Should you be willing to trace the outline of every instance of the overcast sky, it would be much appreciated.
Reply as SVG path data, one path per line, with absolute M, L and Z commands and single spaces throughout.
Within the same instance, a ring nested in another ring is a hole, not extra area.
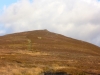
M 43 29 L 47 29 L 50 31 L 62 34 L 67 36 L 70 37 L 77 39 L 83 40 L 94 44 L 100 46 L 100 4 L 99 0 L 0 0 L 0 35 L 2 35 L 10 33 L 25 31 L 32 30 Z

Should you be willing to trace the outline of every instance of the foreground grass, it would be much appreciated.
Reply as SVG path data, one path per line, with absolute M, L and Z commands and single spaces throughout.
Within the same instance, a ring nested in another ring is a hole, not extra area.
M 10 53 L 6 51 L 6 52 L 1 51 L 3 52 L 0 55 L 0 75 L 39 75 L 44 72 L 49 71 L 60 71 L 64 72 L 63 71 L 69 74 L 76 75 L 82 75 L 90 73 L 90 75 L 95 73 L 95 75 L 100 73 L 100 68 L 99 64 L 100 66 L 99 59 L 100 59 L 99 56 L 86 56 L 80 55 L 80 57 L 76 55 L 68 54 L 67 55 L 67 56 L 60 53 L 60 54 L 55 52 L 54 54 L 49 52 L 43 52 L 33 51 L 35 52 L 31 51 L 20 50 L 18 51 L 10 51 Z
M 22 67 L 16 66 L 18 65 L 12 66 L 7 65 L 6 67 L 1 67 L 0 70 L 0 75 L 40 75 L 38 74 L 42 72 L 42 69 L 38 67 L 28 68 Z

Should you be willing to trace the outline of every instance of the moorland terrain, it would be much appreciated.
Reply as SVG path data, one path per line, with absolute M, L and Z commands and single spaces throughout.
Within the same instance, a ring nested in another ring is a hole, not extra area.
M 35 31 L 31 31 L 16 33 L 10 34 L 2 36 L 0 36 L 0 75 L 39 75 L 44 72 L 49 71 L 54 71 L 52 72 L 60 71 L 65 72 L 69 74 L 76 75 L 99 75 L 100 73 L 100 47 L 97 46 L 84 41 L 74 39 L 63 35 L 51 32 L 47 30 L 33 30 Z

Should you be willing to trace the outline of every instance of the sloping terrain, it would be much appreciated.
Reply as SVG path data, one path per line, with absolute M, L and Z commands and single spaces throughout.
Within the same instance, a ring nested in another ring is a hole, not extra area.
M 54 33 L 47 30 L 34 30 L 36 31 L 31 31 L 18 33 L 10 34 L 4 36 L 0 36 L 0 75 L 37 75 L 45 71 L 63 71 L 73 75 L 84 74 L 100 74 L 100 47 L 98 47 L 92 44 L 79 40 L 78 40 L 64 36 L 63 35 Z

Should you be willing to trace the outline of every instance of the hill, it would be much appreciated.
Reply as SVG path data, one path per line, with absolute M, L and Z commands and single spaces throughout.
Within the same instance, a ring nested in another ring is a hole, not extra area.
M 69 74 L 77 75 L 78 74 L 96 74 L 94 75 L 100 74 L 100 47 L 94 45 L 87 42 L 86 42 L 68 37 L 67 37 L 63 35 L 51 32 L 47 30 L 36 30 L 34 31 L 30 31 L 18 33 L 10 34 L 2 36 L 0 36 L 0 71 L 0 75 L 21 75 L 38 75 L 42 72 L 49 71 L 63 71 L 68 73 Z

